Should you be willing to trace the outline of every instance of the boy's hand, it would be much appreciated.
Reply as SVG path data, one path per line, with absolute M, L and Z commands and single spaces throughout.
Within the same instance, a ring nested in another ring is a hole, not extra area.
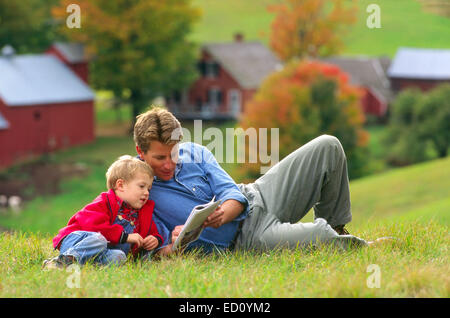
M 151 250 L 155 249 L 158 245 L 159 243 L 156 237 L 152 235 L 148 235 L 144 240 L 143 238 L 143 248 L 148 251 Z
M 144 241 L 140 234 L 136 233 L 131 233 L 133 234 L 129 234 L 127 239 L 127 243 L 136 244 L 138 249 L 139 248 L 142 246 L 142 245 Z

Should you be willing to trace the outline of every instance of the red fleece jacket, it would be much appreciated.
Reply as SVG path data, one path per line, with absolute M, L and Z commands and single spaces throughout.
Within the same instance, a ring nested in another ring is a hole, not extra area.
M 66 227 L 60 229 L 58 234 L 53 239 L 53 245 L 55 249 L 59 249 L 59 246 L 63 238 L 74 231 L 82 231 L 99 232 L 113 245 L 118 244 L 122 233 L 124 230 L 122 226 L 118 224 L 113 224 L 117 216 L 120 207 L 117 200 L 121 201 L 112 190 L 100 194 L 94 201 L 86 206 L 71 217 Z M 153 210 L 155 204 L 153 200 L 148 200 L 144 206 L 138 211 L 139 229 L 139 234 L 144 238 L 149 235 L 158 236 L 163 243 L 163 238 L 159 233 L 155 224 L 152 218 Z M 137 251 L 134 247 L 132 251 L 135 256 Z

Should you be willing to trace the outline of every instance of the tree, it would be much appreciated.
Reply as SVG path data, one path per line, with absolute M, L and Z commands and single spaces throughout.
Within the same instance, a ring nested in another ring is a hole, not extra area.
M 51 7 L 56 4 L 59 0 L 34 0 L 22 1 L 0 0 L 0 48 L 6 45 L 11 45 L 17 53 L 39 53 L 48 48 L 57 37 L 56 29 L 54 21 L 51 15 Z
M 420 162 L 428 160 L 434 157 L 446 157 L 448 153 L 448 149 L 450 145 L 450 84 L 444 84 L 437 87 L 428 93 L 424 93 L 418 89 L 409 89 L 402 92 L 398 95 L 391 108 L 392 112 L 384 142 L 387 148 L 388 158 L 388 162 L 394 165 L 406 165 Z M 437 154 L 433 155 L 429 152 Z
M 322 134 L 328 134 L 336 136 L 341 142 L 344 148 L 348 159 L 350 177 L 358 177 L 364 173 L 365 154 L 364 149 L 368 142 L 368 133 L 362 128 L 365 118 L 359 104 L 360 96 L 360 91 L 349 84 L 347 75 L 335 66 L 315 61 L 291 61 L 284 69 L 269 76 L 263 83 L 250 102 L 246 104 L 240 124 L 245 130 L 253 126 L 258 132 L 260 128 L 279 128 L 279 159 L 283 158 L 302 145 Z M 251 178 L 259 177 L 261 163 L 252 164 L 247 160 L 240 173 Z M 252 150 L 247 148 L 246 155 Z M 268 144 L 268 153 L 272 153 Z
M 200 17 L 200 11 L 190 6 L 190 0 L 82 0 L 76 1 L 81 10 L 81 28 L 70 29 L 66 27 L 65 20 L 68 15 L 66 8 L 73 1 L 67 0 L 62 0 L 60 6 L 54 9 L 53 14 L 62 22 L 62 30 L 70 39 L 84 43 L 89 53 L 95 56 L 91 68 L 91 84 L 98 89 L 111 90 L 116 97 L 132 104 L 133 119 L 157 96 L 165 96 L 177 89 L 183 88 L 195 78 L 195 46 L 186 40 L 194 22 Z
M 430 92 L 425 98 L 424 104 L 422 106 L 419 110 L 419 116 L 421 124 L 421 129 L 420 133 L 422 137 L 430 141 L 433 145 L 438 157 L 442 158 L 448 156 L 448 149 L 450 146 L 450 84 L 442 84 Z
M 280 4 L 272 5 L 268 7 L 269 11 L 276 14 L 271 26 L 270 45 L 282 60 L 286 61 L 295 57 L 300 58 L 306 56 L 318 57 L 319 56 L 325 56 L 337 53 L 342 46 L 342 42 L 341 38 L 345 31 L 346 26 L 356 21 L 356 0 L 338 0 L 328 1 L 322 0 L 285 0 Z

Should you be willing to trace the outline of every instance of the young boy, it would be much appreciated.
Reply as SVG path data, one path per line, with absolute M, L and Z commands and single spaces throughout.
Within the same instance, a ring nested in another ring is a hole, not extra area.
M 127 155 L 121 157 L 110 166 L 106 174 L 108 192 L 103 192 L 91 203 L 71 217 L 66 227 L 62 228 L 53 240 L 53 246 L 60 251 L 60 256 L 44 261 L 44 269 L 62 268 L 76 262 L 83 265 L 89 260 L 102 265 L 115 264 L 119 265 L 125 262 L 130 251 L 135 257 L 141 251 L 151 251 L 163 245 L 163 240 L 152 218 L 154 206 L 154 201 L 148 199 L 154 176 L 153 170 L 145 162 Z

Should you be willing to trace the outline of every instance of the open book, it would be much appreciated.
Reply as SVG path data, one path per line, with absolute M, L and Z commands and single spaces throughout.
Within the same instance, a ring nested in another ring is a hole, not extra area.
M 221 201 L 214 201 L 216 197 L 212 197 L 214 198 L 208 203 L 201 205 L 196 206 L 193 208 L 180 233 L 173 245 L 172 250 L 183 249 L 190 243 L 198 239 L 200 235 L 203 230 L 203 224 L 207 217 L 214 212 L 219 205 Z

